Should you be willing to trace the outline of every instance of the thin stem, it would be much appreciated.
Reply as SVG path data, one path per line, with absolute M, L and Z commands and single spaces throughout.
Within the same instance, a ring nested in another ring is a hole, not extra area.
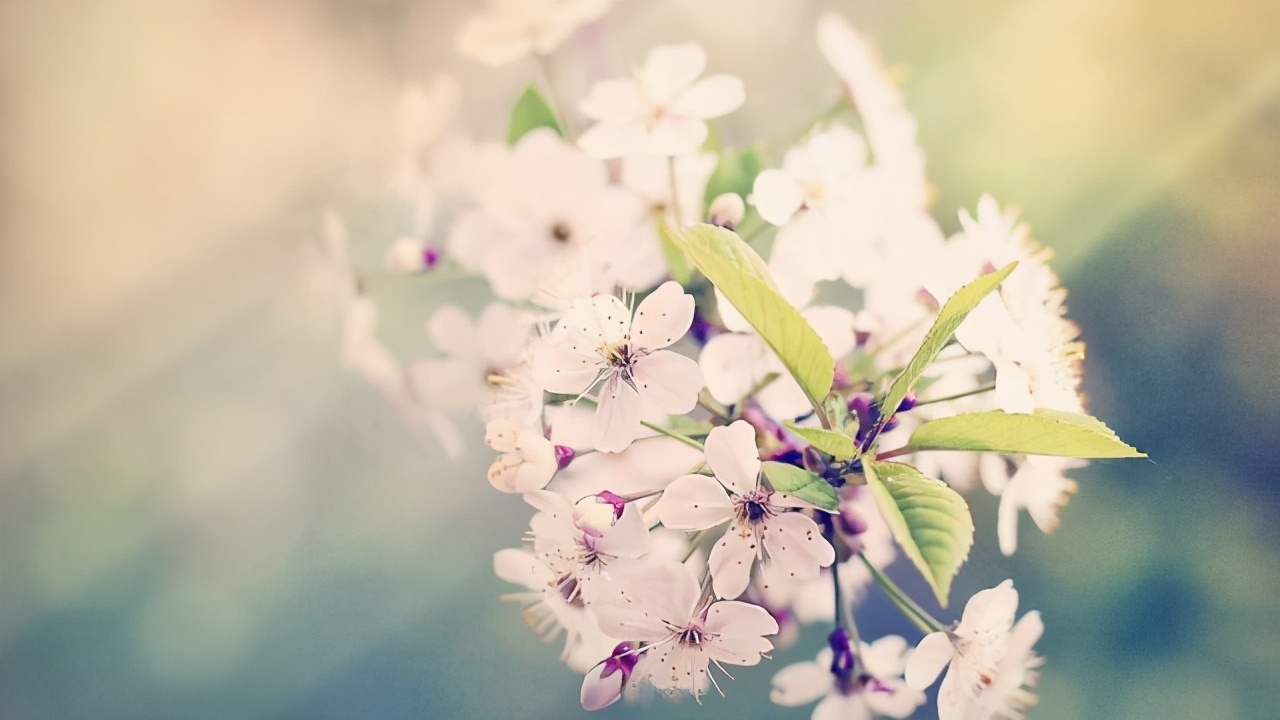
M 668 156 L 668 175 L 671 197 L 671 206 L 673 217 L 673 226 L 677 228 L 681 226 L 684 218 L 681 207 L 678 188 L 675 156 Z
M 661 434 L 681 442 L 700 451 L 704 450 L 704 445 L 700 442 L 692 438 L 675 431 L 647 421 L 641 421 L 642 425 Z
M 945 626 L 916 603 L 891 580 L 873 564 L 860 552 L 859 557 L 875 579 L 898 608 L 921 629 L 926 632 L 937 632 L 945 630 Z
M 990 392 L 996 389 L 996 383 L 989 383 L 983 386 L 952 395 L 948 395 L 945 397 L 926 399 L 916 403 L 916 407 L 921 407 L 925 405 L 932 405 L 935 403 L 941 403 L 968 397 L 971 395 L 980 395 L 985 392 Z
M 877 454 L 875 458 L 878 461 L 882 461 L 909 454 L 915 451 L 915 449 L 908 446 L 905 446 Z
M 714 416 L 722 420 L 729 420 L 729 415 L 728 409 L 713 399 L 705 389 L 699 393 L 697 404 Z

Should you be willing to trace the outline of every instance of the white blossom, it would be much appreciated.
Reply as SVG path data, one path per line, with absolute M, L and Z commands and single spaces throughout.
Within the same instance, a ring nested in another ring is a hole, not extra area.
M 789 580 L 811 580 L 835 560 L 835 551 L 813 519 L 798 510 L 811 509 L 810 503 L 759 485 L 760 462 L 756 445 L 754 427 L 740 419 L 728 426 L 712 429 L 705 442 L 706 460 L 716 477 L 684 475 L 669 485 L 653 510 L 666 527 L 685 530 L 704 530 L 729 521 L 728 527 L 721 538 L 715 541 L 708 563 L 716 596 L 735 599 L 745 591 L 757 560 L 767 560 L 762 569 L 766 576 L 772 575 Z
M 579 105 L 582 112 L 597 122 L 579 137 L 579 146 L 597 158 L 612 158 L 643 154 L 674 156 L 695 151 L 705 141 L 708 131 L 705 121 L 731 112 L 744 102 L 743 82 L 735 76 L 720 74 L 699 79 L 705 69 L 707 60 L 705 50 L 695 42 L 655 47 L 632 77 L 598 81 Z
M 573 303 L 534 358 L 535 377 L 551 392 L 582 396 L 600 383 L 594 442 L 596 449 L 616 453 L 628 447 L 643 431 L 641 421 L 649 407 L 668 414 L 683 414 L 693 409 L 703 382 L 696 362 L 667 348 L 686 333 L 693 319 L 694 301 L 676 282 L 666 282 L 639 303 L 633 319 L 631 311 L 614 295 L 599 295 Z
M 774 645 L 764 637 L 778 632 L 777 622 L 762 607 L 734 600 L 713 601 L 704 594 L 691 569 L 680 563 L 657 563 L 634 572 L 624 583 L 621 595 L 599 602 L 595 608 L 601 630 L 611 637 L 643 644 L 643 655 L 633 671 L 634 681 L 646 680 L 659 689 L 671 692 L 688 691 L 698 697 L 718 682 L 711 674 L 711 665 L 755 665 Z
M 613 0 L 489 0 L 486 10 L 468 18 L 455 39 L 455 49 L 461 54 L 491 66 L 502 66 L 529 54 L 548 55 L 580 27 L 601 17 L 612 5 Z
M 907 718 L 926 700 L 924 692 L 907 687 L 902 677 L 906 658 L 911 652 L 905 640 L 899 636 L 889 635 L 869 644 L 861 642 L 859 655 L 864 664 L 860 667 L 852 662 L 846 671 L 840 664 L 832 664 L 836 654 L 830 646 L 821 650 L 814 661 L 797 663 L 784 667 L 775 674 L 770 698 L 774 703 L 785 706 L 805 705 L 820 699 L 813 712 L 812 720 L 871 720 L 873 714 L 896 718 Z
M 978 592 L 967 603 L 961 620 L 951 631 L 930 633 L 919 644 L 905 666 L 907 686 L 921 690 L 929 686 L 945 667 L 948 671 L 938 691 L 939 720 L 1024 720 L 1026 711 L 1037 699 L 1033 691 L 1043 659 L 1031 650 L 1044 630 L 1038 611 L 1028 613 L 1014 623 L 1019 597 L 1010 579 L 996 587 Z

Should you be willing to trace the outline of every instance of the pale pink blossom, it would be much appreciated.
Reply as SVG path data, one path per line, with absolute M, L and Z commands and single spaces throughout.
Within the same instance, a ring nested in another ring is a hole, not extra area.
M 1031 650 L 1044 630 L 1038 611 L 1028 613 L 1014 623 L 1019 597 L 1010 579 L 996 587 L 978 592 L 967 603 L 961 620 L 952 630 L 931 633 L 923 638 L 906 664 L 905 677 L 908 686 L 921 690 L 931 685 L 943 668 L 948 670 L 939 690 L 938 709 L 940 720 L 1024 720 L 1026 710 L 1038 700 L 1033 691 L 1043 659 Z
M 778 631 L 778 624 L 762 607 L 734 600 L 714 601 L 703 592 L 691 568 L 679 563 L 655 563 L 636 570 L 623 583 L 622 592 L 593 606 L 601 629 L 608 636 L 635 643 L 643 654 L 632 673 L 634 681 L 646 680 L 659 689 L 670 692 L 687 691 L 699 696 L 718 683 L 711 675 L 712 665 L 722 669 L 724 665 L 755 665 L 774 645 L 765 637 Z
M 455 50 L 461 54 L 491 66 L 502 66 L 529 54 L 548 55 L 580 27 L 599 18 L 611 7 L 613 0 L 489 0 L 485 11 L 471 16 L 465 22 L 455 40 Z
M 861 643 L 859 655 L 864 665 L 858 667 L 847 648 L 841 648 L 844 662 L 835 662 L 837 654 L 831 647 L 822 649 L 814 661 L 796 663 L 783 668 L 775 674 L 770 698 L 774 703 L 785 706 L 800 706 L 819 700 L 812 714 L 813 720 L 871 720 L 873 714 L 895 718 L 908 718 L 926 699 L 924 692 L 907 687 L 902 678 L 906 658 L 911 652 L 904 638 L 892 635 L 881 638 L 870 644 Z
M 813 519 L 799 510 L 812 509 L 810 503 L 760 485 L 760 462 L 755 440 L 755 429 L 742 420 L 712 430 L 705 441 L 706 461 L 715 476 L 686 475 L 675 480 L 666 489 L 654 510 L 665 526 L 683 530 L 704 530 L 729 521 L 729 526 L 712 548 L 708 561 L 716 596 L 735 599 L 747 589 L 756 561 L 764 560 L 764 574 L 801 581 L 816 578 L 822 569 L 835 561 L 835 551 Z
M 706 51 L 696 43 L 658 46 L 651 51 L 642 67 L 631 77 L 604 80 L 596 83 L 579 105 L 583 113 L 597 122 L 579 138 L 579 146 L 597 158 L 612 158 L 644 154 L 671 156 L 692 152 L 702 145 L 708 133 L 706 120 L 728 114 L 744 102 L 743 83 L 738 77 L 721 74 L 699 79 L 706 67 Z
M 696 362 L 666 348 L 685 335 L 693 319 L 694 301 L 676 282 L 664 283 L 641 302 L 634 314 L 614 295 L 598 295 L 573 303 L 534 357 L 534 376 L 551 392 L 580 396 L 598 386 L 594 444 L 597 450 L 616 453 L 628 447 L 643 431 L 641 420 L 649 407 L 671 415 L 687 413 L 696 405 L 698 392 L 704 385 Z

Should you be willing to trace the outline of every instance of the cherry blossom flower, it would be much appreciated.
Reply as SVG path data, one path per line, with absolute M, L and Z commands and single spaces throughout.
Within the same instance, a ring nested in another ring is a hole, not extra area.
M 490 0 L 485 12 L 471 16 L 463 25 L 455 41 L 455 49 L 461 54 L 492 66 L 504 65 L 529 54 L 547 55 L 562 43 L 578 28 L 601 17 L 612 5 L 613 0 Z
M 491 465 L 487 475 L 490 483 L 498 490 L 510 493 L 525 493 L 545 487 L 558 469 L 558 460 L 555 447 L 537 428 L 521 427 L 506 419 L 494 419 L 487 424 L 485 439 L 486 444 L 492 449 L 502 453 Z
M 897 553 L 892 534 L 880 513 L 869 490 L 864 486 L 847 485 L 840 490 L 841 501 L 838 512 L 832 519 L 839 556 L 850 558 L 839 564 L 838 571 L 842 597 L 855 602 L 864 595 L 872 580 L 871 574 L 862 561 L 852 555 L 860 553 L 876 568 L 885 569 L 896 559 Z M 798 582 L 791 578 L 771 578 L 765 596 L 770 602 L 789 607 L 797 620 L 802 623 L 832 622 L 835 617 L 835 603 L 832 591 L 832 577 L 825 569 L 819 578 Z
M 774 703 L 785 706 L 805 705 L 821 698 L 812 715 L 813 720 L 871 720 L 873 714 L 905 719 L 926 700 L 924 692 L 907 687 L 902 675 L 910 648 L 902 637 L 890 635 L 869 644 L 861 642 L 859 654 L 864 665 L 859 668 L 851 651 L 848 635 L 841 629 L 831 634 L 830 645 L 819 652 L 816 660 L 789 665 L 775 674 L 770 698 Z
M 1014 555 L 1017 547 L 1017 523 L 1020 509 L 1026 509 L 1037 527 L 1046 534 L 1052 534 L 1060 524 L 1062 512 L 1078 488 L 1077 482 L 1064 476 L 1063 471 L 1086 466 L 1088 461 L 1071 458 L 1043 456 L 1027 456 L 1002 490 L 997 523 L 997 530 L 1000 547 L 1004 555 Z
M 635 504 L 626 504 L 618 515 L 609 522 L 599 522 L 570 503 L 564 496 L 549 491 L 533 491 L 525 495 L 526 500 L 539 511 L 530 522 L 534 551 L 558 576 L 557 584 L 566 600 L 590 605 L 601 596 L 601 586 L 610 579 L 610 570 L 617 571 L 618 567 L 643 556 L 649 551 L 649 532 L 640 510 Z
M 642 432 L 641 420 L 649 407 L 668 414 L 683 414 L 693 409 L 703 382 L 696 361 L 665 349 L 686 333 L 693 319 L 694 301 L 678 284 L 669 280 L 643 300 L 633 315 L 615 295 L 600 295 L 578 301 L 568 309 L 534 359 L 535 377 L 551 392 L 582 396 L 602 381 L 595 420 L 595 448 L 609 453 L 626 449 Z
M 598 122 L 579 137 L 579 146 L 596 158 L 613 158 L 643 154 L 674 156 L 692 152 L 702 145 L 708 133 L 705 121 L 731 112 L 744 102 L 743 82 L 735 76 L 721 74 L 698 79 L 706 68 L 706 51 L 696 43 L 658 46 L 650 52 L 643 66 L 630 78 L 607 79 L 596 83 L 580 104 L 582 112 Z
M 700 530 L 712 528 L 726 521 L 730 523 L 722 538 L 716 541 L 708 559 L 714 590 L 719 598 L 736 598 L 746 590 L 756 561 L 767 558 L 764 573 L 800 580 L 813 579 L 835 560 L 835 551 L 813 519 L 797 509 L 813 509 L 810 504 L 784 493 L 777 492 L 759 485 L 760 465 L 753 426 L 742 420 L 712 430 L 705 441 L 706 460 L 715 476 L 685 475 L 671 482 L 653 510 L 666 527 L 684 530 Z
M 930 633 L 922 640 L 906 663 L 905 674 L 907 686 L 920 690 L 929 686 L 944 668 L 948 670 L 939 691 L 938 708 L 940 720 L 1024 720 L 1026 710 L 1037 701 L 1033 691 L 1043 659 L 1031 650 L 1044 630 L 1038 611 L 1028 613 L 1014 623 L 1019 597 L 1010 579 L 996 587 L 978 592 L 967 603 L 961 620 L 951 631 Z
M 707 182 L 716 166 L 717 158 L 713 153 L 695 152 L 670 159 L 654 155 L 633 155 L 622 159 L 621 183 L 645 200 L 653 210 L 661 216 L 669 219 L 677 226 L 685 225 L 702 221 L 703 195 Z M 672 188 L 672 169 L 668 163 L 674 163 L 675 197 Z M 676 218 L 674 205 L 678 205 L 680 216 Z
M 484 274 L 498 297 L 515 301 L 533 298 L 547 306 L 561 306 L 542 300 L 606 290 L 618 285 L 639 290 L 656 284 L 666 272 L 659 245 L 647 216 L 645 203 L 636 195 L 610 183 L 605 166 L 562 140 L 550 129 L 541 128 L 526 134 L 506 156 L 504 167 L 490 182 L 479 208 L 463 213 L 451 229 L 445 244 L 451 255 L 467 266 Z
M 443 305 L 426 322 L 426 334 L 434 345 L 446 355 L 442 358 L 419 361 L 410 368 L 416 380 L 436 405 L 454 410 L 472 412 L 489 397 L 500 375 L 513 369 L 520 363 L 533 323 L 529 318 L 505 303 L 493 302 L 486 306 L 474 320 L 457 305 Z
M 643 655 L 632 671 L 633 681 L 646 680 L 659 689 L 670 692 L 687 691 L 699 697 L 718 682 L 711 674 L 711 665 L 755 665 L 774 645 L 764 637 L 778 632 L 777 622 L 761 607 L 734 600 L 714 601 L 703 592 L 691 568 L 679 563 L 655 563 L 636 570 L 624 581 L 622 593 L 594 605 L 600 628 L 606 635 L 637 644 Z
M 536 554 L 524 549 L 502 549 L 494 554 L 494 572 L 500 579 L 525 587 L 527 591 L 505 594 L 502 599 L 521 603 L 523 615 L 527 625 L 544 641 L 551 641 L 563 631 L 566 637 L 561 660 L 577 672 L 585 672 L 617 642 L 603 633 L 594 614 L 578 598 L 568 599 L 565 594 L 574 587 L 570 584 L 561 584 L 563 576 Z

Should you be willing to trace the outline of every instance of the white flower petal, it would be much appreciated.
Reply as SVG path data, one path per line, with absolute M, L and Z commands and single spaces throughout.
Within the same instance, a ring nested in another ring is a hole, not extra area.
M 804 203 L 804 191 L 794 177 L 782 170 L 770 169 L 763 171 L 756 177 L 749 200 L 756 208 L 761 218 L 775 225 L 785 225 Z
M 699 366 L 708 391 L 715 400 L 726 405 L 736 404 L 743 400 L 747 395 L 767 373 L 765 365 L 770 353 L 767 346 L 758 336 L 741 333 L 723 333 L 710 339 L 704 347 L 699 358 Z
M 692 359 L 671 351 L 661 350 L 649 355 L 638 358 L 633 367 L 633 379 L 645 401 L 670 416 L 688 413 L 696 406 L 698 394 L 704 385 L 699 364 Z
M 822 567 L 828 566 L 835 560 L 835 551 L 831 544 L 822 536 L 821 531 L 813 520 L 801 513 L 792 512 L 779 515 L 762 523 L 761 535 L 769 560 L 769 572 L 771 577 L 799 581 L 813 580 L 819 576 Z
M 705 452 L 708 464 L 719 480 L 735 494 L 745 494 L 757 488 L 760 465 L 754 427 L 742 419 L 727 426 L 718 427 L 711 430 L 705 442 Z
M 603 121 L 587 129 L 578 139 L 578 146 L 590 156 L 600 159 L 611 159 L 646 153 L 648 149 L 649 136 L 643 121 L 639 119 Z
M 680 155 L 696 151 L 704 142 L 709 131 L 705 122 L 697 119 L 674 116 L 666 116 L 655 123 L 649 133 L 649 152 L 660 155 L 669 156 Z
M 964 636 L 992 633 L 1007 633 L 1012 626 L 1018 605 L 1018 594 L 1013 585 L 1012 580 L 1006 580 L 996 587 L 980 591 L 971 597 L 967 603 L 960 622 L 955 631 L 957 635 Z
M 761 654 L 766 653 L 773 649 L 773 643 L 762 636 L 776 634 L 779 629 L 777 622 L 764 608 L 753 604 L 730 600 L 715 602 L 709 607 L 703 629 L 718 637 L 708 645 L 708 653 L 712 658 L 721 662 L 739 665 L 753 665 L 759 662 Z
M 542 344 L 535 353 L 532 365 L 532 372 L 534 380 L 549 392 L 573 395 L 577 395 L 586 391 L 599 376 L 602 367 L 598 356 L 577 350 L 567 343 L 551 341 Z
M 925 702 L 927 697 L 923 691 L 910 689 L 902 680 L 895 678 L 881 678 L 880 682 L 890 690 L 890 692 L 871 690 L 864 693 L 864 698 L 869 709 L 877 714 L 893 718 L 909 718 L 917 708 Z
M 675 115 L 705 120 L 721 116 L 733 111 L 743 104 L 745 97 L 743 81 L 739 77 L 723 74 L 719 74 L 700 79 L 679 95 L 668 108 L 669 112 Z
M 924 637 L 907 660 L 905 667 L 905 679 L 908 687 L 918 690 L 923 690 L 932 684 L 939 674 L 955 656 L 955 649 L 946 633 L 934 632 Z
M 599 80 L 591 87 L 588 95 L 580 102 L 579 107 L 583 114 L 592 119 L 600 121 L 620 121 L 634 119 L 646 113 L 648 109 L 648 103 L 644 96 L 642 87 L 634 80 L 629 78 Z
M 483 359 L 491 369 L 499 370 L 508 368 L 516 363 L 527 342 L 529 331 L 529 324 L 523 320 L 511 306 L 498 302 L 493 302 L 486 306 L 479 316 L 476 324 L 482 349 Z
M 836 693 L 832 693 L 816 706 L 811 720 L 871 720 L 871 713 L 864 700 L 865 692 L 846 696 Z
M 593 442 L 597 450 L 604 452 L 620 452 L 626 449 L 644 429 L 640 424 L 642 416 L 642 399 L 639 394 L 615 375 L 610 378 L 600 392 L 595 420 L 595 433 Z
M 547 584 L 555 580 L 554 574 L 543 562 L 527 551 L 516 549 L 504 549 L 496 552 L 494 556 L 494 572 L 501 579 L 508 582 L 521 585 L 534 590 L 544 590 Z
M 591 352 L 601 345 L 618 345 L 625 340 L 630 326 L 631 312 L 619 298 L 611 294 L 600 294 L 590 298 L 574 302 L 559 321 L 553 333 L 555 339 L 567 339 L 572 346 L 585 353 Z
M 833 677 L 828 666 L 811 661 L 792 664 L 783 668 L 774 675 L 769 699 L 776 704 L 784 706 L 792 706 L 805 705 L 818 699 L 831 690 Z
M 906 656 L 911 650 L 906 640 L 899 635 L 889 635 L 880 638 L 869 644 L 864 643 L 862 650 L 862 659 L 867 672 L 878 678 L 884 679 L 899 676 L 904 672 Z
M 733 504 L 722 485 L 714 479 L 701 475 L 687 475 L 672 481 L 654 507 L 654 512 L 665 526 L 679 530 L 699 530 L 715 526 L 733 517 Z
M 751 571 L 758 553 L 757 539 L 754 533 L 749 530 L 743 530 L 735 521 L 728 528 L 722 538 L 715 543 L 708 557 L 708 566 L 712 576 L 714 593 L 720 598 L 731 599 L 740 596 L 746 589 L 750 581 Z
M 997 521 L 997 533 L 1001 552 L 1006 556 L 1012 556 L 1017 550 L 1017 541 L 1019 506 L 1017 500 L 1017 493 L 1013 492 L 1015 485 L 1009 484 L 1002 495 L 999 506 Z
M 605 670 L 602 663 L 584 676 L 580 694 L 580 701 L 584 710 L 591 711 L 602 709 L 611 705 L 621 697 L 623 686 L 624 676 L 622 672 L 616 671 L 604 678 L 601 673 Z
M 692 323 L 695 310 L 694 297 L 685 292 L 679 283 L 669 280 L 658 287 L 638 305 L 630 330 L 630 338 L 636 348 L 654 350 L 667 347 L 684 336 Z
M 687 88 L 702 74 L 706 66 L 706 52 L 699 44 L 690 42 L 686 43 L 657 46 L 650 51 L 640 72 L 640 80 L 651 102 L 665 105 L 675 99 L 676 95 Z

